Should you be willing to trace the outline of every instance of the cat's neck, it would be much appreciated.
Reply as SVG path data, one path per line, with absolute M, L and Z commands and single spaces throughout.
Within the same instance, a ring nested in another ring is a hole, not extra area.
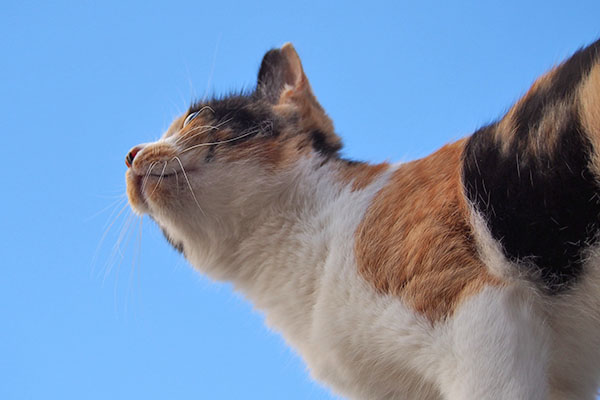
M 391 168 L 386 164 L 372 165 L 335 160 L 324 163 L 322 159 L 316 156 L 299 160 L 292 168 L 281 172 L 264 204 L 260 205 L 256 214 L 244 220 L 243 225 L 232 230 L 237 234 L 219 240 L 218 248 L 212 249 L 214 267 L 203 264 L 205 260 L 191 252 L 187 256 L 194 265 L 212 275 L 205 267 L 218 272 L 217 279 L 231 281 L 235 287 L 253 302 L 256 307 L 266 312 L 268 322 L 285 331 L 292 341 L 295 336 L 303 336 L 306 318 L 290 318 L 290 314 L 300 314 L 309 312 L 315 300 L 325 268 L 332 261 L 338 264 L 344 260 L 332 260 L 344 254 L 352 254 L 354 232 L 372 197 L 383 185 Z M 197 254 L 207 254 L 205 249 Z M 299 323 L 299 326 L 284 326 Z

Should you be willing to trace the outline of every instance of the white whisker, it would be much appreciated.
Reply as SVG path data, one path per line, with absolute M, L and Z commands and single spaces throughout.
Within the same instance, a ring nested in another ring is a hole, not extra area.
M 120 199 L 126 197 L 126 193 L 123 192 L 123 190 L 126 186 L 125 184 L 122 189 L 119 189 L 118 194 L 112 195 L 96 195 L 95 197 L 101 198 L 102 199 L 106 199 L 113 200 Z
M 104 232 L 102 235 L 94 253 L 92 260 L 92 266 L 91 273 L 93 274 L 96 267 L 96 264 L 100 250 L 108 234 L 113 226 L 117 221 L 123 212 L 130 206 L 127 202 L 118 212 L 113 219 L 113 216 L 118 208 L 118 206 L 115 206 L 115 209 L 108 218 L 104 228 Z
M 139 268 L 136 268 L 138 263 L 141 252 L 142 233 L 143 225 L 143 217 L 140 217 L 138 226 L 139 232 L 137 239 L 137 243 L 135 252 L 134 252 L 132 260 L 132 264 L 129 276 L 128 289 L 125 302 L 125 312 L 127 312 L 127 305 L 131 296 L 132 296 L 133 290 L 132 286 L 134 278 L 136 275 L 136 271 L 139 271 Z M 139 279 L 139 276 L 136 277 Z
M 205 217 L 206 215 L 202 209 L 196 197 L 190 182 L 180 159 L 177 156 L 173 159 L 177 160 L 181 168 L 190 190 L 193 198 L 196 204 Z
M 192 76 L 190 72 L 189 65 L 184 61 L 185 68 L 186 70 L 188 83 L 190 92 L 191 92 L 191 96 L 192 98 L 196 98 L 195 86 L 193 84 L 192 80 Z
M 154 188 L 148 197 L 151 197 L 154 193 L 160 184 L 163 178 L 165 170 L 167 165 L 167 161 L 164 161 L 164 165 L 159 178 L 154 187 Z
M 84 222 L 88 222 L 106 211 L 110 208 L 117 208 L 122 202 L 127 201 L 127 197 L 121 196 L 120 198 L 114 201 L 107 206 L 103 208 L 99 211 L 88 217 L 84 219 Z
M 176 188 L 176 192 L 178 195 L 179 191 L 179 184 L 177 171 L 178 170 L 174 169 L 173 170 L 175 174 Z
M 241 135 L 230 139 L 214 142 L 203 143 L 196 145 L 190 147 L 181 151 L 181 153 L 183 153 L 192 150 L 196 148 L 208 146 L 217 145 L 232 142 L 257 133 L 260 130 L 253 130 Z
M 131 236 L 127 233 L 131 231 L 129 229 L 134 218 L 134 214 L 130 214 L 127 218 L 123 223 L 121 227 L 119 236 L 111 251 L 104 273 L 103 282 L 104 282 L 112 270 L 118 257 L 119 261 L 118 266 L 119 267 L 121 263 L 123 258 L 123 254 L 121 250 L 121 244 L 123 240 Z M 128 238 L 125 243 L 128 244 Z M 118 275 L 118 268 L 117 269 L 117 277 Z
M 186 135 L 176 140 L 175 144 L 179 144 L 182 142 L 188 142 L 192 139 L 209 131 L 210 130 L 217 130 L 226 123 L 230 122 L 233 118 L 228 119 L 221 122 L 216 125 L 203 125 L 195 127 L 189 130 Z M 202 129 L 202 131 L 198 132 L 197 131 Z M 204 108 L 209 106 L 205 106 Z M 213 109 L 209 107 L 211 110 Z
M 125 240 L 123 248 L 127 248 L 131 239 L 133 230 L 130 229 L 135 218 L 135 214 L 130 214 L 126 224 L 123 228 L 118 240 L 115 244 L 115 248 L 113 248 L 113 254 L 111 258 L 114 262 L 111 262 L 110 267 L 106 271 L 103 281 L 105 281 L 107 277 L 110 273 L 118 255 L 118 262 L 117 267 L 115 270 L 115 280 L 113 292 L 114 292 L 114 300 L 115 308 L 117 308 L 118 289 L 120 273 L 121 266 L 125 256 L 122 250 L 121 243 Z M 125 304 L 125 312 L 126 310 L 126 302 Z
M 154 161 L 156 162 L 152 162 L 148 168 L 146 173 L 143 179 L 141 187 L 141 192 L 143 193 L 149 177 L 151 172 L 153 168 L 158 162 Z
M 215 65 L 220 42 L 221 40 L 222 33 L 220 33 L 216 44 L 215 43 L 215 48 L 213 54 L 212 63 L 206 88 L 203 98 L 203 101 L 205 101 L 208 95 L 210 88 L 214 72 Z
M 219 126 L 207 125 L 201 125 L 195 127 L 187 132 L 185 136 L 178 138 L 175 142 L 175 144 L 180 144 L 183 142 L 188 142 L 192 139 L 205 133 L 211 130 L 217 130 Z
M 104 231 L 105 229 L 105 235 L 107 232 L 117 219 L 129 205 L 127 202 L 119 209 L 119 205 L 115 206 L 115 207 L 107 219 L 107 221 L 103 227 Z M 124 201 L 128 200 L 126 198 L 122 200 Z M 116 212 L 117 214 L 118 215 L 114 216 Z

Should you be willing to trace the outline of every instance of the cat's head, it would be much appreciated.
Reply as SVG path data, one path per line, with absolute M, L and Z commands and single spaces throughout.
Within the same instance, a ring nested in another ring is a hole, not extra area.
M 257 85 L 254 92 L 194 103 L 187 112 L 175 120 L 158 141 L 135 146 L 127 155 L 127 192 L 131 206 L 139 214 L 148 214 L 161 226 L 167 237 L 177 247 L 183 246 L 184 239 L 198 234 L 211 235 L 221 229 L 227 231 L 241 224 L 230 224 L 231 220 L 243 221 L 271 203 L 269 196 L 277 196 L 276 186 L 287 184 L 281 181 L 281 172 L 292 168 L 304 159 L 311 158 L 333 159 L 337 157 L 341 144 L 331 121 L 315 98 L 296 52 L 290 43 L 265 53 L 259 72 Z

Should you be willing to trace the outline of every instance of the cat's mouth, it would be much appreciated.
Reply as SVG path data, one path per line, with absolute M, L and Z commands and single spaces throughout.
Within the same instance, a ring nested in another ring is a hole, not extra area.
M 159 179 L 161 180 L 174 178 L 177 179 L 185 179 L 189 176 L 194 173 L 194 169 L 187 169 L 187 168 L 183 170 L 178 168 L 172 168 L 161 171 L 154 170 L 147 174 L 147 179 L 157 180 Z
M 147 176 L 154 178 L 159 179 L 166 179 L 172 177 L 174 177 L 179 174 L 178 173 L 174 171 L 173 172 L 167 173 L 161 173 L 163 174 L 157 173 L 151 173 Z
M 191 169 L 185 168 L 180 163 L 176 163 L 172 162 L 166 162 L 162 165 L 153 165 L 148 169 L 144 175 L 149 179 L 154 180 L 160 179 L 161 180 L 175 178 L 183 178 L 193 172 Z

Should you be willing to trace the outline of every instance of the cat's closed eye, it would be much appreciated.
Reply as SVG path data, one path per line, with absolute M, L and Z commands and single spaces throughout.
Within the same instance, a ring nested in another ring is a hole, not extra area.
M 197 117 L 200 112 L 201 111 L 195 111 L 197 112 L 190 113 L 186 118 L 183 123 L 182 128 L 184 128 L 193 120 Z
M 214 115 L 214 111 L 210 106 L 206 105 L 204 106 L 198 110 L 190 112 L 185 119 L 182 125 L 182 128 L 184 128 L 195 119 L 204 111 L 206 110 L 212 112 Z

